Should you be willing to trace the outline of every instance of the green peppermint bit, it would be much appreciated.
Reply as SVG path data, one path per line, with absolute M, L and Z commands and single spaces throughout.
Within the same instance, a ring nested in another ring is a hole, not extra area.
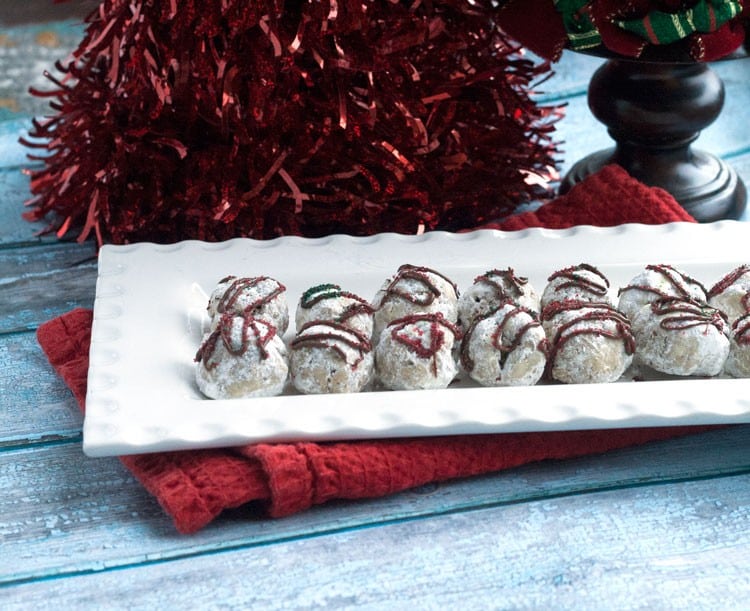
M 301 297 L 301 306 L 305 308 L 309 307 L 316 301 L 323 299 L 327 299 L 339 297 L 342 293 L 341 287 L 336 284 L 327 283 L 314 286 L 306 290 Z

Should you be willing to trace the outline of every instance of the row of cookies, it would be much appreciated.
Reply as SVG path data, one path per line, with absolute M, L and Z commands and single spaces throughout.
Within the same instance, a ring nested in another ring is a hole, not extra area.
M 528 281 L 511 270 L 492 270 L 480 276 L 462 294 L 448 277 L 426 267 L 404 265 L 381 286 L 371 303 L 332 284 L 314 286 L 301 296 L 295 315 L 296 335 L 287 347 L 281 339 L 290 322 L 283 284 L 268 277 L 223 279 L 210 296 L 208 308 L 212 328 L 196 355 L 196 379 L 203 394 L 215 398 L 279 394 L 289 378 L 301 393 L 356 392 L 373 384 L 392 389 L 444 388 L 454 380 L 460 369 L 481 385 L 531 385 L 545 377 L 567 383 L 610 382 L 620 378 L 636 357 L 639 362 L 656 370 L 677 375 L 717 375 L 726 367 L 731 376 L 750 376 L 748 295 L 750 286 L 746 265 L 731 272 L 709 291 L 689 276 L 667 265 L 651 265 L 619 291 L 617 304 L 612 303 L 609 280 L 592 265 L 581 264 L 552 273 L 540 297 Z
M 617 300 L 612 299 L 609 280 L 592 265 L 582 264 L 557 271 L 551 275 L 540 299 L 538 314 L 550 345 L 546 371 L 551 379 L 570 383 L 607 382 L 617 380 L 634 363 L 640 367 L 675 376 L 714 376 L 724 373 L 736 377 L 750 377 L 750 266 L 743 265 L 733 270 L 708 290 L 696 279 L 670 265 L 648 265 L 617 292 Z
M 356 392 L 368 387 L 376 380 L 386 388 L 417 388 L 413 372 L 403 371 L 387 353 L 388 346 L 397 353 L 412 352 L 419 355 L 419 375 L 446 387 L 457 373 L 451 349 L 455 337 L 460 337 L 457 327 L 446 320 L 438 310 L 450 300 L 453 312 L 449 316 L 455 321 L 455 302 L 459 292 L 447 279 L 425 268 L 402 266 L 398 273 L 384 285 L 376 299 L 381 307 L 375 307 L 362 298 L 333 284 L 313 286 L 301 295 L 295 314 L 295 334 L 288 345 L 281 340 L 289 325 L 289 310 L 283 285 L 274 279 L 266 277 L 242 278 L 230 276 L 221 280 L 210 295 L 207 309 L 210 320 L 210 329 L 196 355 L 196 380 L 201 393 L 211 398 L 228 398 L 276 395 L 283 391 L 288 378 L 297 391 L 305 394 Z M 398 341 L 389 336 L 377 349 L 377 360 L 372 338 L 398 317 Z M 414 316 L 400 316 L 398 307 L 389 309 L 395 295 L 407 303 L 413 298 Z M 422 349 L 418 344 L 425 334 L 446 339 Z M 411 293 L 412 282 L 419 284 L 420 290 Z M 440 288 L 433 286 L 433 278 L 440 278 Z M 442 357 L 444 346 L 449 346 L 447 358 Z M 410 334 L 421 339 L 407 339 Z M 446 328 L 451 339 L 443 335 Z M 424 306 L 427 311 L 416 311 Z

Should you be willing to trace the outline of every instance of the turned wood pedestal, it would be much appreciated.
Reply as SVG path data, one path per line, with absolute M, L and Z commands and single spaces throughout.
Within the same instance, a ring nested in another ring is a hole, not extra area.
M 699 222 L 738 218 L 745 209 L 747 196 L 746 187 L 733 168 L 719 158 L 691 146 L 699 134 L 719 116 L 724 103 L 724 84 L 708 64 L 609 59 L 592 77 L 588 92 L 588 102 L 593 115 L 606 126 L 616 145 L 610 149 L 594 153 L 576 163 L 564 179 L 561 188 L 562 192 L 608 163 L 618 163 L 636 178 L 647 184 L 664 188 Z

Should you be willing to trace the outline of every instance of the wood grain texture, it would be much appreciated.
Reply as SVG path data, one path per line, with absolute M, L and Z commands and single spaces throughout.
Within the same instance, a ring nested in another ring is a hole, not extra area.
M 54 66 L 57 61 L 66 61 L 71 53 L 78 45 L 83 36 L 84 29 L 81 18 L 70 17 L 53 23 L 40 22 L 0 28 L 0 120 L 35 116 L 40 117 L 52 115 L 54 111 L 50 106 L 50 99 L 31 95 L 30 88 L 48 92 L 56 87 L 45 75 L 46 70 L 60 77 Z M 0 10 L 0 26 L 7 10 L 6 5 L 10 0 L 4 0 Z M 39 0 L 36 4 L 43 3 L 52 6 L 52 0 Z M 46 11 L 41 10 L 39 16 Z
M 261 520 L 256 508 L 246 507 L 228 513 L 206 529 L 190 537 L 179 537 L 152 498 L 139 486 L 116 459 L 87 459 L 76 442 L 31 449 L 0 452 L 0 528 L 4 557 L 15 559 L 0 570 L 0 584 L 86 572 L 270 544 L 296 538 L 322 535 L 380 524 L 509 504 L 521 504 L 543 498 L 576 495 L 580 493 L 750 472 L 750 425 L 580 459 L 540 463 L 496 474 L 423 488 L 388 497 L 355 503 L 337 502 L 282 520 Z
M 436 608 L 443 606 L 478 609 L 554 608 L 567 609 L 742 608 L 750 589 L 746 576 L 750 545 L 750 474 L 741 476 L 612 491 L 550 499 L 380 525 L 374 528 L 347 530 L 322 537 L 307 537 L 265 546 L 163 562 L 153 559 L 139 566 L 18 585 L 1 590 L 12 609 L 51 608 L 56 600 L 76 608 L 311 608 Z
M 11 248 L 0 250 L 0 277 L 5 282 L 11 282 L 36 276 L 43 278 L 51 274 L 61 273 L 67 270 L 78 269 L 85 267 L 95 267 L 96 262 L 95 257 L 96 252 L 93 244 L 89 243 L 81 244 L 56 241 L 48 244 L 17 248 Z
M 569 98 L 586 97 L 590 76 L 605 60 L 578 53 L 565 53 L 561 62 L 551 65 L 549 76 L 533 87 L 534 99 L 539 103 L 545 105 L 553 105 L 559 102 L 564 102 Z M 534 59 L 535 57 L 532 53 L 529 58 Z M 536 63 L 541 63 L 538 59 Z
M 27 135 L 31 125 L 30 121 L 27 117 L 11 119 L 6 117 L 0 123 L 0 167 L 4 169 L 20 169 L 32 165 L 28 158 L 29 149 L 22 145 L 19 141 L 19 137 L 23 135 Z
M 19 168 L 0 168 L 0 221 L 4 225 L 0 235 L 0 246 L 12 244 L 34 244 L 44 241 L 36 234 L 46 228 L 46 223 L 42 222 L 32 223 L 22 218 L 22 214 L 26 209 L 23 204 L 30 198 L 29 187 L 29 177 Z
M 0 335 L 0 411 L 2 418 L 0 429 L 0 448 L 65 439 L 80 439 L 82 419 L 79 409 L 70 392 L 50 365 L 38 344 L 33 332 Z
M 80 244 L 57 244 L 0 250 L 0 334 L 34 329 L 43 322 L 76 307 L 92 307 L 97 273 L 94 247 L 92 243 Z

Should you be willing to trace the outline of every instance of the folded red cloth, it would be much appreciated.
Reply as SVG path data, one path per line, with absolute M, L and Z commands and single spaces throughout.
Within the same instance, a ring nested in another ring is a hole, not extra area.
M 554 229 L 563 229 L 578 225 L 614 226 L 629 223 L 658 224 L 669 222 L 696 222 L 667 191 L 657 187 L 649 187 L 631 177 L 623 168 L 610 164 L 572 188 L 570 192 L 544 205 L 536 211 L 516 215 L 498 223 L 489 224 L 484 227 L 508 231 L 532 227 L 544 227 Z
M 466 436 L 328 443 L 256 444 L 238 448 L 173 452 L 121 457 L 122 462 L 157 499 L 181 533 L 193 533 L 209 523 L 224 510 L 253 501 L 260 501 L 269 516 L 281 517 L 333 499 L 355 499 L 382 496 L 427 483 L 497 471 L 540 460 L 569 458 L 678 436 L 706 429 L 702 427 L 667 427 L 659 428 Z M 513 230 L 536 226 L 564 228 L 579 224 L 606 226 L 629 222 L 655 224 L 677 221 L 694 221 L 666 191 L 641 185 L 619 167 L 609 166 L 572 189 L 569 193 L 541 207 L 538 211 L 522 214 L 496 225 L 498 229 Z M 83 409 L 85 396 L 92 311 L 78 308 L 40 326 L 37 334 L 40 345 Z

